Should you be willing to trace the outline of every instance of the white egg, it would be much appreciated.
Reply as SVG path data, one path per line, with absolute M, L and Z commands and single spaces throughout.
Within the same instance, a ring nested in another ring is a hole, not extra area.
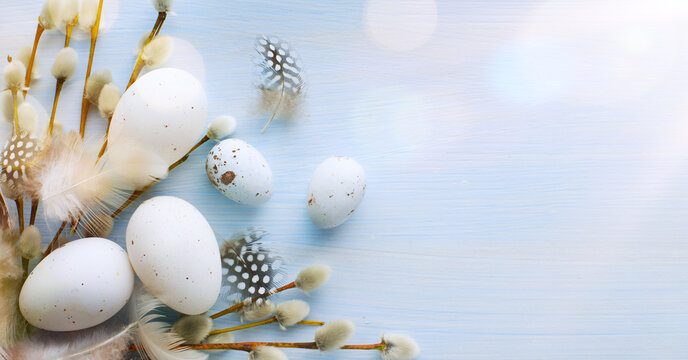
M 208 155 L 206 163 L 206 171 L 209 179 L 214 186 L 227 197 L 239 203 L 249 205 L 259 205 L 269 200 L 273 192 L 273 177 L 271 169 L 261 153 L 243 140 L 233 138 L 221 141 L 212 148 Z
M 340 225 L 350 217 L 363 199 L 366 187 L 366 176 L 362 167 L 353 159 L 341 156 L 329 158 L 320 164 L 314 172 L 307 190 L 307 204 L 309 217 L 315 225 L 321 228 L 332 228 Z
M 22 288 L 19 299 L 20 310 L 26 320 L 35 327 L 52 331 L 70 331 L 88 328 L 102 323 L 118 312 L 127 302 L 133 290 L 134 284 L 134 274 L 125 251 L 117 244 L 109 240 L 101 238 L 85 238 L 72 241 L 52 252 L 32 270 Z
M 199 81 L 186 71 L 172 68 L 163 68 L 149 72 L 137 80 L 122 96 L 113 114 L 108 141 L 112 144 L 135 142 L 164 159 L 168 164 L 172 164 L 185 155 L 204 134 L 207 112 L 207 101 L 205 92 Z
M 191 204 L 177 197 L 165 196 L 158 196 L 143 202 L 132 215 L 126 230 L 126 243 L 130 261 L 137 275 L 150 292 L 171 308 L 185 314 L 194 315 L 206 312 L 216 301 L 220 293 L 222 273 L 221 263 L 218 244 L 212 229 L 202 214 Z

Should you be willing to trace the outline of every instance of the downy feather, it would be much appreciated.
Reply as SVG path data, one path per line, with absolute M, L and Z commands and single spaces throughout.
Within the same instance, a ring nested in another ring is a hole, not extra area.
M 136 347 L 143 360 L 204 360 L 208 358 L 208 354 L 199 351 L 176 347 L 184 343 L 183 339 L 174 333 L 170 331 L 171 325 L 160 320 L 163 316 L 159 312 L 164 306 L 162 302 L 149 293 L 140 285 L 135 294 L 135 299 L 133 300 L 135 320 L 138 324 L 135 339 Z
M 23 342 L 9 351 L 10 359 L 15 360 L 119 360 L 124 358 L 129 349 L 129 345 L 136 323 L 121 328 L 117 327 L 114 331 L 108 327 L 100 327 L 96 330 L 90 329 L 69 334 L 67 333 L 52 336 L 46 332 L 40 333 L 33 338 Z
M 256 39 L 255 48 L 258 54 L 256 60 L 259 73 L 259 81 L 258 88 L 261 93 L 259 108 L 264 111 L 270 113 L 270 117 L 261 132 L 265 131 L 274 119 L 280 114 L 287 119 L 299 113 L 305 92 L 304 87 L 303 71 L 298 57 L 296 53 L 287 42 L 273 36 L 262 35 Z

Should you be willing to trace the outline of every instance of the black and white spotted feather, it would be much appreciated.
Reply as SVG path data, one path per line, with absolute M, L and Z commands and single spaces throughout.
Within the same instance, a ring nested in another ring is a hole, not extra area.
M 260 108 L 272 114 L 261 132 L 265 131 L 273 120 L 280 114 L 287 116 L 295 114 L 302 102 L 305 92 L 302 66 L 296 53 L 287 42 L 274 36 L 261 35 L 256 40 L 257 62 L 259 74 L 259 82 L 258 87 L 261 93 Z
M 225 290 L 230 301 L 244 301 L 270 292 L 278 287 L 284 279 L 284 273 L 282 269 L 283 260 L 262 245 L 261 240 L 267 233 L 261 229 L 249 228 L 244 231 L 236 234 L 230 239 L 223 242 L 220 250 L 222 262 Z

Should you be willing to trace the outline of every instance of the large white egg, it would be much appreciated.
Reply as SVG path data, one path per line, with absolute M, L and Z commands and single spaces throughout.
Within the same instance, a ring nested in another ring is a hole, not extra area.
M 220 293 L 222 273 L 221 263 L 218 244 L 212 229 L 202 214 L 191 204 L 177 197 L 165 196 L 158 196 L 143 202 L 132 215 L 126 230 L 126 245 L 130 261 L 137 275 L 150 292 L 171 308 L 185 314 L 194 315 L 206 312 L 216 301 Z
M 101 238 L 85 238 L 72 241 L 52 252 L 32 270 L 22 287 L 19 299 L 20 310 L 25 319 L 35 327 L 52 331 L 70 331 L 88 328 L 104 322 L 120 310 L 127 302 L 132 293 L 134 285 L 134 274 L 125 251 L 117 244 L 109 240 Z
M 204 134 L 207 112 L 207 101 L 205 92 L 200 82 L 192 75 L 185 71 L 173 68 L 163 68 L 149 72 L 137 80 L 122 96 L 114 112 L 110 126 L 109 143 L 116 144 L 135 142 L 146 149 L 157 154 L 170 165 L 185 155 Z
M 214 186 L 227 197 L 239 203 L 249 205 L 259 205 L 269 200 L 273 192 L 273 174 L 268 164 L 260 152 L 243 140 L 233 138 L 221 141 L 212 148 L 208 155 L 206 163 L 206 171 L 209 179 Z
M 337 156 L 329 158 L 320 164 L 314 172 L 307 190 L 307 204 L 309 217 L 315 225 L 321 228 L 332 228 L 340 225 L 350 217 L 363 199 L 366 187 L 366 176 L 362 167 L 354 160 L 348 157 Z

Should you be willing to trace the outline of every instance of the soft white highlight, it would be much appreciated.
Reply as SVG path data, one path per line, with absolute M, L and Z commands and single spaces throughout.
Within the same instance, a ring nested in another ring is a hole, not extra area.
M 312 265 L 300 271 L 296 278 L 294 282 L 296 287 L 307 293 L 321 286 L 328 281 L 331 273 L 331 268 L 326 265 Z
M 29 259 L 37 258 L 41 253 L 41 246 L 42 242 L 40 230 L 34 225 L 25 228 L 21 235 L 19 241 L 19 247 L 22 257 Z
M 31 55 L 32 49 L 30 46 L 24 46 L 18 51 L 17 55 L 17 59 L 20 61 L 28 68 L 29 63 Z M 31 75 L 31 79 L 35 80 L 36 79 L 40 78 L 40 72 L 38 62 L 34 61 L 32 68 Z
M 300 300 L 290 300 L 277 305 L 274 312 L 274 317 L 283 329 L 289 326 L 292 326 L 303 320 L 308 316 L 310 309 L 309 305 L 305 302 Z
M 23 89 L 24 80 L 26 73 L 26 68 L 21 61 L 12 61 L 7 64 L 4 68 L 3 73 L 5 82 L 7 87 L 12 91 L 16 92 Z
M 163 64 L 169 57 L 171 53 L 172 49 L 172 41 L 171 37 L 167 36 L 156 36 L 152 41 L 145 46 L 143 51 L 142 58 L 145 65 L 149 67 L 157 67 Z
M 251 360 L 288 360 L 288 359 L 285 353 L 279 349 L 275 347 L 267 346 L 259 346 L 249 353 L 248 359 Z
M 48 9 L 52 18 L 56 25 L 60 25 L 65 26 L 69 24 L 73 24 L 78 13 L 79 8 L 79 4 L 78 0 L 48 0 Z
M 216 140 L 220 140 L 231 135 L 234 131 L 236 127 L 236 120 L 234 117 L 227 115 L 219 116 L 212 121 L 208 127 L 207 134 L 208 138 Z
M 19 106 L 17 111 L 18 115 L 19 131 L 23 134 L 32 134 L 36 131 L 37 127 L 38 119 L 37 113 L 34 107 L 29 102 L 25 102 L 20 105 Z
M 4 121 L 12 123 L 14 119 L 14 106 L 12 93 L 9 89 L 1 92 L 0 95 L 0 106 L 2 109 L 2 117 Z M 17 96 L 17 105 L 19 106 L 23 101 L 23 96 Z
M 51 70 L 52 75 L 59 81 L 66 81 L 70 79 L 74 74 L 76 68 L 77 62 L 77 54 L 75 50 L 69 47 L 60 50 L 57 54 Z
M 117 188 L 125 190 L 136 190 L 144 187 L 157 180 L 166 178 L 168 174 L 168 164 L 160 157 L 156 153 L 146 150 L 135 143 L 127 142 L 109 146 L 108 150 L 102 159 L 107 169 L 113 169 L 114 183 Z
M 95 23 L 97 15 L 99 0 L 82 0 L 79 11 L 79 15 L 78 24 L 80 29 L 84 31 L 90 32 Z
M 350 339 L 354 332 L 355 328 L 352 322 L 348 320 L 335 320 L 324 325 L 318 328 L 315 333 L 315 341 L 320 351 L 324 352 L 338 349 L 345 345 L 348 340 Z
M 103 70 L 95 72 L 88 79 L 86 87 L 86 97 L 89 102 L 95 105 L 98 105 L 98 101 L 101 91 L 105 85 L 112 82 L 112 76 L 110 70 Z
M 255 302 L 244 306 L 238 311 L 242 321 L 257 321 L 262 320 L 271 316 L 275 310 L 275 306 L 273 302 L 269 300 L 265 300 L 261 301 Z
M 416 358 L 420 352 L 418 345 L 413 339 L 408 336 L 393 334 L 382 335 L 382 343 L 385 344 L 385 348 L 381 352 L 382 358 L 386 360 L 410 360 Z
M 184 316 L 174 323 L 172 327 L 172 331 L 183 338 L 187 343 L 194 344 L 200 343 L 202 341 L 207 337 L 212 328 L 213 323 L 211 318 L 204 314 L 202 315 L 192 315 Z
M 120 89 L 116 86 L 110 83 L 103 85 L 98 98 L 98 109 L 102 117 L 107 118 L 111 118 L 119 101 L 121 97 L 121 93 Z

